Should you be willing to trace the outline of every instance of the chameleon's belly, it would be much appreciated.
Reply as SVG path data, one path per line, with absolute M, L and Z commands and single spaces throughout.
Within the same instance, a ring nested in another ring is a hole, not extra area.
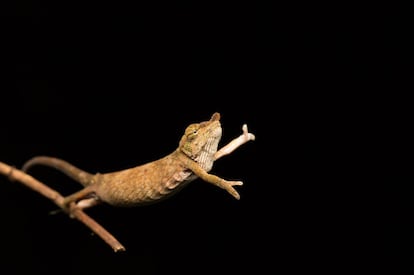
M 153 173 L 153 167 L 141 167 L 142 169 L 125 173 L 102 175 L 101 183 L 97 188 L 97 196 L 103 201 L 114 206 L 129 207 L 133 207 L 145 204 L 149 204 L 167 198 L 195 179 L 196 177 L 191 171 L 184 169 L 177 169 L 170 171 L 167 169 Z M 152 173 L 148 173 L 148 171 L 152 171 Z

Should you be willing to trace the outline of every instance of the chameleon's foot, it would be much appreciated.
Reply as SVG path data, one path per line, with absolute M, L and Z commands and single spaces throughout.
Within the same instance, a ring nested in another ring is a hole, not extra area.
M 66 196 L 68 197 L 64 197 L 63 203 L 61 207 L 63 211 L 67 214 L 72 218 L 73 218 L 73 215 L 71 213 L 71 208 L 77 205 L 75 203 L 70 197 L 71 196 Z
M 243 185 L 243 182 L 241 181 L 223 181 L 222 184 L 222 188 L 226 190 L 228 190 L 226 191 L 232 195 L 232 196 L 238 200 L 240 199 L 240 195 L 239 194 L 235 189 L 233 186 L 239 186 Z
M 90 207 L 97 204 L 97 201 L 95 196 L 94 195 L 93 187 L 89 186 L 88 186 L 76 192 L 75 193 L 68 196 L 64 197 L 62 208 L 64 211 L 70 214 L 72 210 L 70 210 L 74 207 L 82 209 L 85 208 Z
M 76 204 L 78 208 L 84 209 L 92 207 L 97 205 L 101 203 L 102 202 L 98 199 L 99 198 L 95 196 L 93 197 L 81 200 Z
M 98 201 L 94 198 L 92 198 L 81 200 L 77 202 L 73 201 L 73 199 L 69 196 L 64 198 L 64 200 L 62 210 L 68 214 L 72 219 L 76 216 L 72 213 L 75 211 L 80 210 L 91 207 L 98 204 Z

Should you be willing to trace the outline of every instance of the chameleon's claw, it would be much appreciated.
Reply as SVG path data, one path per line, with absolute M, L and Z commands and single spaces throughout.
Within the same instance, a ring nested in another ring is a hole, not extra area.
M 233 187 L 234 186 L 239 186 L 243 185 L 243 182 L 241 181 L 226 181 L 227 184 L 226 189 L 232 196 L 238 200 L 240 199 L 240 195 L 239 194 Z
M 230 195 L 234 195 L 232 196 L 238 200 L 240 200 L 240 194 L 239 196 L 238 192 L 235 192 Z
M 230 182 L 231 186 L 242 186 L 243 184 L 243 182 L 241 181 L 230 181 L 229 184 Z
M 233 189 L 233 192 L 232 190 L 231 194 L 235 199 L 240 200 L 240 196 L 238 192 L 237 191 Z

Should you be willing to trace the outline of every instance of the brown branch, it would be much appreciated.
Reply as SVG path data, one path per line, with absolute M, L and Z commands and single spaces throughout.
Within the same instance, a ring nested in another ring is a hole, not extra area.
M 110 245 L 115 252 L 125 251 L 124 247 L 117 239 L 98 223 L 89 216 L 79 207 L 74 203 L 70 204 L 69 210 L 66 210 L 64 206 L 64 198 L 61 194 L 37 180 L 31 176 L 20 170 L 6 164 L 0 161 L 0 173 L 8 177 L 12 181 L 18 181 L 34 191 L 39 193 L 43 196 L 49 199 L 62 209 L 71 217 L 76 219 L 84 224 L 88 227 L 109 245 Z

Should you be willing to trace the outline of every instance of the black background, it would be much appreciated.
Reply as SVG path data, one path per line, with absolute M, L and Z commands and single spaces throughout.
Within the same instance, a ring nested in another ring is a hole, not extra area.
M 401 61 L 398 51 L 391 57 L 381 54 L 383 46 L 393 47 L 388 38 L 399 43 L 392 17 L 405 9 L 392 9 L 390 17 L 382 17 L 382 7 L 343 6 L 234 3 L 142 4 L 133 2 L 17 1 L 2 11 L 4 69 L 0 102 L 1 110 L 0 161 L 19 167 L 34 155 L 49 155 L 62 158 L 89 172 L 103 172 L 120 170 L 156 159 L 174 150 L 186 126 L 191 123 L 209 119 L 213 112 L 221 112 L 223 131 L 222 145 L 241 133 L 241 124 L 246 123 L 258 139 L 244 145 L 232 154 L 216 162 L 211 172 L 224 178 L 243 180 L 244 186 L 237 188 L 241 195 L 241 201 L 199 179 L 171 199 L 155 205 L 130 209 L 112 208 L 104 205 L 88 210 L 89 214 L 116 236 L 127 247 L 125 252 L 115 253 L 83 225 L 62 214 L 49 215 L 55 208 L 51 202 L 23 186 L 1 177 L 1 212 L 2 266 L 11 274 L 88 274 L 92 273 L 175 274 L 224 273 L 233 274 L 245 271 L 253 274 L 311 272 L 370 271 L 383 264 L 374 254 L 382 249 L 382 230 L 372 225 L 378 208 L 367 201 L 374 195 L 368 191 L 369 178 L 359 175 L 369 161 L 364 145 L 371 145 L 365 135 L 377 115 L 368 111 L 380 96 L 374 93 L 379 81 L 388 81 L 383 75 L 396 76 L 391 67 Z M 64 195 L 80 189 L 79 185 L 52 169 L 38 166 L 31 173 Z M 407 263 L 396 254 L 395 259 L 400 267 Z

